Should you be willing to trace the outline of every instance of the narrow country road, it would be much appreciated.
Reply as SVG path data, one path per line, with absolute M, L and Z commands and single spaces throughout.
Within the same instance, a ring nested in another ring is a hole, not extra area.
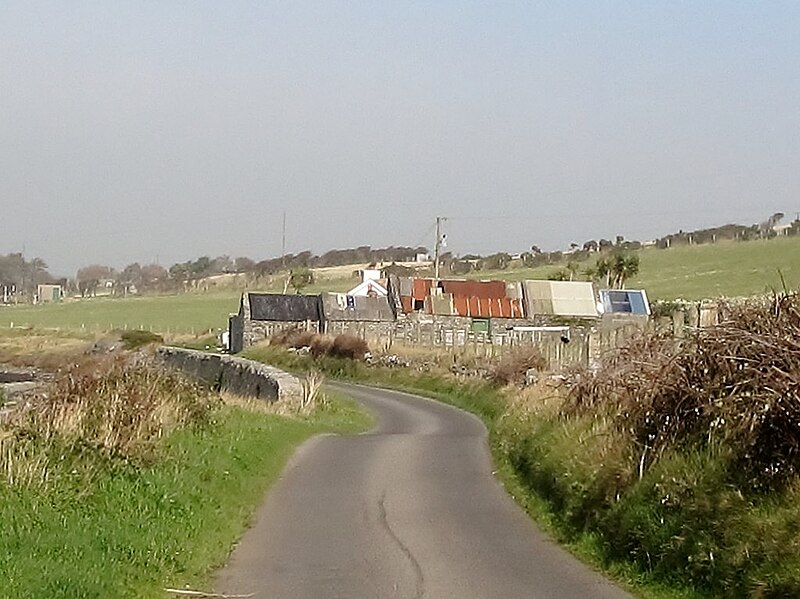
M 377 415 L 377 427 L 368 433 L 351 437 L 321 436 L 304 443 L 269 494 L 253 528 L 247 532 L 216 579 L 218 593 L 251 594 L 256 598 L 447 598 L 480 599 L 543 598 L 619 599 L 631 597 L 583 565 L 540 533 L 494 478 L 483 424 L 471 415 L 436 402 L 400 393 L 339 384 L 334 387 L 357 399 Z

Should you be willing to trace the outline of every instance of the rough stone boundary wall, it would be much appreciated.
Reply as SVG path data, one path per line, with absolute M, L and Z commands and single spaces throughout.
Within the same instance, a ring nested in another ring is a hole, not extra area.
M 271 366 L 245 359 L 222 354 L 209 353 L 181 348 L 166 346 L 158 349 L 158 356 L 169 366 L 179 370 L 221 391 L 271 402 L 282 400 L 300 400 L 303 396 L 302 386 L 298 378 Z

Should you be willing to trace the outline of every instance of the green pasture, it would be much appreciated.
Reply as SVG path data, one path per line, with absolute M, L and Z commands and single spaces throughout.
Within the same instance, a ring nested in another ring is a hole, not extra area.
M 730 297 L 747 296 L 783 289 L 782 275 L 788 289 L 800 289 L 800 237 L 788 237 L 760 241 L 738 242 L 722 242 L 715 244 L 673 247 L 669 249 L 646 248 L 640 251 L 640 274 L 628 283 L 628 288 L 646 288 L 650 299 L 701 299 L 725 296 Z M 509 280 L 545 279 L 565 266 L 566 262 L 556 265 L 473 273 L 470 278 L 487 279 L 495 278 Z M 596 258 L 580 263 L 580 272 L 593 265 Z
M 667 299 L 681 298 L 690 299 L 700 299 L 723 296 L 733 297 L 753 295 L 783 289 L 782 276 L 788 289 L 796 290 L 800 288 L 800 238 L 788 237 L 769 240 L 742 242 L 727 242 L 709 245 L 685 246 L 664 250 L 648 249 L 640 253 L 640 274 L 630 285 L 644 287 L 652 298 Z
M 226 293 L 204 294 L 190 294 L 117 298 L 90 298 L 66 301 L 59 304 L 50 304 L 0 307 L 0 327 L 29 327 L 95 331 L 118 329 L 141 329 L 167 333 L 199 334 L 227 327 L 228 314 L 238 312 L 240 292 L 231 291 Z

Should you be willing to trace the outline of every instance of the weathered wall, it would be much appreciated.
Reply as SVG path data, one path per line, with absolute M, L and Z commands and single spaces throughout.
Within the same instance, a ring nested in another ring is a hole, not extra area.
M 298 400 L 302 398 L 302 386 L 297 378 L 274 367 L 241 358 L 226 355 L 209 353 L 173 347 L 163 347 L 158 350 L 158 355 L 166 364 L 183 372 L 207 384 L 216 390 L 273 402 L 280 400 Z
M 325 323 L 325 332 L 329 335 L 336 336 L 342 334 L 347 334 L 356 336 L 365 340 L 372 350 L 390 348 L 393 342 L 396 322 L 392 321 L 350 321 L 328 320 Z

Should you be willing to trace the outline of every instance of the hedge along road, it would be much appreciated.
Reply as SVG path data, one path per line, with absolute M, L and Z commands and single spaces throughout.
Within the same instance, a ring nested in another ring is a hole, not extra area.
M 474 416 L 441 403 L 401 393 L 350 385 L 331 385 L 359 401 L 378 416 L 377 427 L 359 436 L 319 436 L 302 445 L 261 508 L 254 527 L 245 534 L 226 567 L 218 573 L 216 586 L 219 593 L 269 598 L 401 597 L 406 598 L 578 598 L 619 599 L 632 597 L 592 571 L 542 534 L 493 477 L 485 426 Z

